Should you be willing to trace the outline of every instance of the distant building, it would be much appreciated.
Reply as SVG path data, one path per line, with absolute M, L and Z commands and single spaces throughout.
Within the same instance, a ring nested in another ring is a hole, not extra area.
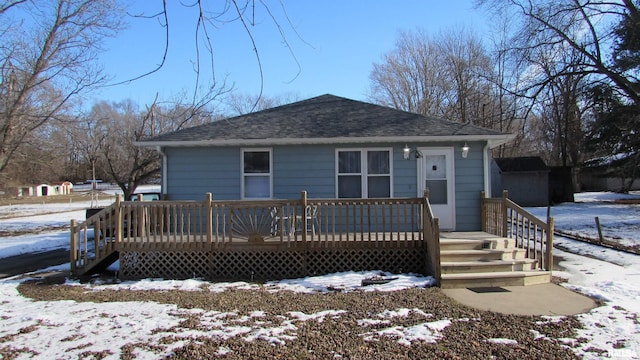
M 73 190 L 73 184 L 67 180 L 62 182 L 55 182 L 50 184 L 44 183 L 37 185 L 24 185 L 16 187 L 16 197 L 41 196 L 66 195 L 72 194 Z
M 549 169 L 543 160 L 539 157 L 514 157 L 510 158 L 495 158 L 492 162 L 492 197 L 499 197 L 505 189 L 508 191 L 509 198 L 521 206 L 547 206 L 549 203 Z
M 640 190 L 640 181 L 635 178 L 640 176 L 640 167 L 638 164 L 637 154 L 617 154 L 593 159 L 584 162 L 580 170 L 580 180 L 583 191 L 607 191 L 622 192 L 627 191 Z

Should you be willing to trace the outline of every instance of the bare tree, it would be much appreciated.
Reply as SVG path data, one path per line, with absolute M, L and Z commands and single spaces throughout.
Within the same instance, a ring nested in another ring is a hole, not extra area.
M 231 92 L 225 102 L 233 115 L 241 115 L 256 111 L 264 110 L 281 105 L 297 101 L 299 100 L 299 96 L 293 93 L 280 96 L 268 97 L 235 92 Z
M 507 78 L 506 57 L 492 58 L 480 41 L 468 31 L 453 30 L 442 34 L 437 38 L 431 38 L 423 30 L 412 33 L 401 33 L 396 43 L 396 48 L 384 55 L 383 61 L 374 65 L 370 75 L 371 83 L 370 98 L 375 102 L 407 111 L 446 118 L 454 121 L 471 123 L 504 131 L 511 131 L 519 124 L 517 120 L 520 112 L 516 105 L 515 96 L 505 91 L 502 83 Z M 498 60 L 503 67 L 498 75 L 495 69 Z
M 630 18 L 636 23 L 640 23 L 640 12 L 636 2 L 629 0 L 618 2 L 603 0 L 588 1 L 576 0 L 533 1 L 529 0 L 483 0 L 478 2 L 494 9 L 498 13 L 513 12 L 516 18 L 522 19 L 521 25 L 513 39 L 513 47 L 526 54 L 535 54 L 538 50 L 554 48 L 553 56 L 560 68 L 554 75 L 560 77 L 568 75 L 592 76 L 591 82 L 606 81 L 612 84 L 633 103 L 640 104 L 640 92 L 639 79 L 636 72 L 616 66 L 610 54 L 613 48 L 612 25 L 625 18 Z M 529 73 L 532 91 L 539 91 L 551 80 L 542 72 L 532 69 Z M 568 54 L 579 54 L 581 60 L 579 64 L 572 63 L 575 57 Z
M 120 27 L 120 11 L 115 0 L 59 0 L 55 1 L 10 1 L 0 4 L 0 19 L 4 27 L 0 33 L 0 172 L 5 169 L 11 158 L 32 132 L 54 119 L 63 119 L 62 115 L 79 95 L 104 81 L 96 62 L 101 40 L 106 36 L 113 35 Z
M 211 93 L 195 106 L 189 102 L 183 103 L 161 103 L 157 99 L 143 110 L 130 100 L 114 103 L 101 102 L 94 105 L 91 112 L 85 118 L 76 131 L 76 147 L 82 150 L 85 161 L 95 166 L 97 172 L 103 179 L 115 182 L 123 192 L 126 199 L 135 191 L 138 186 L 148 182 L 159 175 L 161 167 L 160 154 L 152 149 L 136 146 L 135 142 L 185 127 L 209 122 L 214 115 L 208 105 L 215 98 L 222 96 L 222 93 Z
M 395 48 L 383 56 L 382 63 L 373 63 L 373 69 L 369 77 L 371 82 L 370 99 L 376 103 L 415 113 L 444 116 L 445 110 L 445 98 L 448 88 L 448 84 L 440 68 L 442 63 L 442 55 L 436 42 L 429 37 L 424 31 L 420 30 L 414 33 L 402 32 L 396 41 Z
M 491 60 L 488 55 L 480 40 L 467 30 L 458 30 L 451 32 L 445 33 L 439 46 L 440 51 L 444 58 L 441 66 L 442 76 L 451 84 L 446 96 L 448 107 L 445 117 L 465 123 L 472 123 L 480 125 L 486 116 L 481 109 L 491 102 L 491 84 L 485 80 L 492 71 Z
M 283 2 L 278 2 L 279 6 L 260 0 L 231 0 L 227 1 L 205 0 L 195 0 L 189 3 L 160 1 L 154 2 L 156 8 L 148 12 L 132 14 L 135 18 L 151 21 L 150 25 L 160 29 L 164 34 L 164 50 L 160 59 L 147 71 L 131 78 L 120 81 L 116 84 L 128 83 L 150 75 L 159 71 L 163 68 L 170 53 L 172 41 L 172 29 L 183 24 L 175 24 L 172 15 L 177 7 L 188 8 L 196 15 L 192 38 L 194 46 L 193 67 L 195 75 L 195 85 L 192 97 L 194 103 L 198 101 L 200 85 L 204 82 L 202 76 L 205 72 L 211 73 L 211 77 L 205 93 L 212 91 L 217 88 L 219 82 L 216 76 L 215 61 L 215 38 L 216 30 L 235 23 L 243 29 L 246 38 L 240 40 L 248 43 L 251 47 L 257 67 L 260 84 L 259 92 L 251 111 L 255 110 L 259 105 L 260 99 L 263 93 L 264 81 L 264 72 L 259 43 L 256 38 L 257 31 L 265 32 L 271 27 L 278 35 L 294 64 L 291 81 L 301 73 L 301 66 L 296 56 L 291 43 L 291 37 L 295 37 L 307 46 L 312 46 L 302 39 L 289 18 Z

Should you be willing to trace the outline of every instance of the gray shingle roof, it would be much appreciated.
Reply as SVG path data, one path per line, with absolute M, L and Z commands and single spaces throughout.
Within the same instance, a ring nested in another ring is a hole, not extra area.
M 424 116 L 377 105 L 327 94 L 301 101 L 253 113 L 216 121 L 204 125 L 188 128 L 158 136 L 139 143 L 141 145 L 171 145 L 171 143 L 218 143 L 238 140 L 277 139 L 281 141 L 287 139 L 304 141 L 304 139 L 324 139 L 328 140 L 342 138 L 373 138 L 462 137 L 466 136 L 509 139 L 511 135 L 472 125 L 453 122 L 437 118 Z
M 522 172 L 548 172 L 549 170 L 543 159 L 537 156 L 532 156 L 530 157 L 522 157 L 500 158 L 495 158 L 494 160 L 496 164 L 500 169 L 503 173 Z

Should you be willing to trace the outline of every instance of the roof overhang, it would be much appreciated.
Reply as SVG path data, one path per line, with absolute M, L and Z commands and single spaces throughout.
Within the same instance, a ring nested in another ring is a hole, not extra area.
M 204 147 L 211 146 L 215 147 L 236 146 L 263 146 L 286 145 L 295 145 L 342 144 L 389 143 L 397 142 L 403 144 L 407 143 L 448 142 L 463 142 L 486 141 L 491 149 L 515 139 L 515 134 L 497 134 L 495 135 L 461 135 L 439 136 L 413 136 L 391 137 L 344 137 L 322 138 L 266 138 L 207 140 L 193 141 L 142 141 L 134 142 L 135 145 L 145 147 L 163 148 L 168 147 Z

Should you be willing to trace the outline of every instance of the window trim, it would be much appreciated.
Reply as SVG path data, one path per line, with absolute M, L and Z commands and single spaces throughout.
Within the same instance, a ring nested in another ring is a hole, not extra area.
M 390 189 L 389 190 L 390 198 L 394 198 L 393 154 L 393 147 L 355 147 L 351 148 L 335 148 L 335 198 L 340 200 L 339 193 L 339 178 L 341 174 L 339 172 L 339 152 L 360 152 L 361 166 L 361 173 L 344 173 L 344 175 L 361 175 L 361 185 L 362 197 L 363 199 L 368 198 L 368 179 L 371 177 L 384 177 L 388 176 L 390 181 L 389 182 Z M 368 160 L 367 155 L 369 151 L 386 151 L 389 155 L 389 174 L 368 174 Z M 345 200 L 349 198 L 341 198 Z
M 273 148 L 241 148 L 240 155 L 240 195 L 241 199 L 253 200 L 266 199 L 273 199 Z M 269 152 L 269 173 L 245 173 L 244 170 L 244 154 L 247 152 Z M 267 198 L 259 197 L 245 197 L 245 177 L 261 177 L 268 176 L 269 180 L 269 194 Z

